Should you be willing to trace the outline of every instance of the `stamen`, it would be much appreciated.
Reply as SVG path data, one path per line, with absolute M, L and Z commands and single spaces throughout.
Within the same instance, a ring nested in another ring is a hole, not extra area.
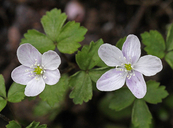
M 43 79 L 46 79 L 48 77 L 44 76 L 43 75 Z
M 132 62 L 132 57 L 130 56 L 128 56 L 128 58 L 130 62 L 131 64 Z
M 129 79 L 133 76 L 135 76 L 135 73 L 132 71 L 128 73 L 127 78 Z
M 25 72 L 29 72 L 28 68 L 27 70 L 26 68 Z
M 34 78 L 37 80 L 39 80 L 39 78 L 37 77 Z
M 35 66 L 31 65 L 30 68 L 33 68 Z

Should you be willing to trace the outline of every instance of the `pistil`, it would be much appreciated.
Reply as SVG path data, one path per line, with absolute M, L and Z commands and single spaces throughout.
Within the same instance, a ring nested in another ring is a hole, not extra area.
M 43 74 L 43 70 L 42 67 L 38 66 L 36 68 L 35 67 L 33 72 L 37 75 L 39 75 Z
M 132 64 L 125 64 L 125 66 L 123 67 L 125 67 L 127 71 L 131 71 L 133 69 L 131 65 Z

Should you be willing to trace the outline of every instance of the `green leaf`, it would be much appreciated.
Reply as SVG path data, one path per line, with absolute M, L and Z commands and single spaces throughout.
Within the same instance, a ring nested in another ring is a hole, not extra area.
M 2 75 L 0 73 L 0 96 L 4 97 L 5 99 L 6 97 L 6 89 L 4 79 Z
M 21 44 L 28 43 L 29 43 L 39 50 L 42 54 L 43 53 L 49 50 L 53 50 L 55 49 L 55 45 L 54 44 L 47 36 L 42 33 L 38 32 L 39 31 L 32 29 L 34 30 L 28 30 L 27 33 L 24 34 L 24 37 L 26 37 L 21 40 Z
M 92 84 L 91 80 L 89 76 L 86 72 L 82 71 L 79 71 L 70 78 L 69 83 L 70 86 L 74 88 L 73 89 L 71 93 L 70 94 L 70 98 L 73 98 L 73 102 L 76 104 L 81 104 L 84 102 L 82 101 L 87 102 L 92 98 Z
M 41 122 L 37 122 L 33 121 L 30 125 L 25 128 L 38 128 L 38 126 L 40 123 Z
M 113 94 L 111 93 L 106 93 L 108 94 L 104 96 L 100 101 L 98 105 L 98 108 L 100 111 L 101 112 L 107 117 L 110 119 L 118 121 L 116 120 L 122 120 L 123 118 L 127 118 L 127 117 L 129 118 L 131 114 L 131 111 L 132 107 L 130 106 L 120 111 L 116 111 L 112 109 L 110 109 L 109 105 L 112 98 L 113 98 Z
M 173 101 L 172 103 L 173 99 L 173 94 L 171 94 L 167 97 L 166 98 L 164 101 L 164 104 L 166 104 L 166 106 L 170 107 L 168 108 L 173 108 Z
M 144 49 L 147 53 L 158 57 L 161 58 L 163 58 L 165 54 L 164 52 L 165 50 L 165 42 L 162 36 L 159 32 L 155 30 L 151 30 L 150 32 L 145 32 L 141 34 L 142 39 L 142 43 L 146 45 L 146 47 Z
M 172 26 L 170 26 L 167 34 L 166 43 L 167 51 L 173 50 L 173 24 L 170 25 Z
M 65 25 L 64 25 L 57 39 L 57 47 L 60 52 L 65 53 L 71 54 L 78 50 L 78 49 L 81 45 L 78 43 L 81 42 L 84 38 L 85 33 L 86 35 L 87 29 L 79 25 L 81 24 L 77 23 L 73 22 L 75 21 L 70 21 Z
M 80 69 L 84 70 L 91 69 L 100 61 L 100 57 L 98 55 L 98 51 L 99 47 L 103 44 L 103 40 L 101 39 L 96 42 L 97 43 L 91 42 L 89 46 L 88 45 L 84 46 L 83 47 L 81 51 L 77 51 L 79 52 L 76 54 L 76 61 L 80 68 Z
M 4 109 L 7 104 L 7 102 L 4 98 L 0 97 L 0 112 Z
M 55 104 L 56 103 L 57 103 L 63 100 L 67 89 L 68 87 L 68 76 L 66 75 L 62 75 L 58 83 L 54 85 L 46 85 L 45 89 L 44 90 L 39 96 L 42 100 L 47 102 L 49 105 L 53 107 Z
M 50 107 L 50 105 L 45 101 L 41 101 L 43 100 L 39 101 L 38 105 L 37 103 L 36 106 L 34 108 L 34 115 L 39 116 L 43 116 L 47 114 L 47 112 L 48 114 L 50 110 L 51 112 L 52 107 Z
M 92 81 L 94 81 L 96 83 L 99 78 L 107 71 L 111 69 L 110 67 L 104 67 L 102 68 L 98 68 L 89 70 L 89 75 Z
M 101 67 L 108 67 L 101 59 L 100 60 L 97 64 L 96 66 Z
M 168 96 L 168 92 L 165 90 L 165 86 L 160 86 L 159 87 L 160 83 L 150 80 L 151 81 L 147 81 L 147 92 L 144 98 L 144 100 L 148 102 L 149 103 L 156 104 L 162 102 L 162 99 Z
M 159 120 L 164 122 L 165 120 L 165 122 L 169 120 L 170 118 L 170 113 L 167 108 L 168 107 L 164 108 L 166 107 L 159 107 L 159 109 L 157 111 L 157 116 L 159 119 Z M 171 102 L 172 102 L 172 101 L 171 100 Z
M 126 37 L 119 39 L 117 43 L 116 42 L 116 47 L 117 47 L 121 50 L 124 43 L 126 39 Z
M 19 102 L 23 100 L 25 96 L 24 91 L 26 86 L 24 85 L 18 84 L 14 82 L 11 86 L 8 92 L 8 99 L 6 99 L 10 102 L 14 102 L 13 103 Z
M 47 128 L 47 126 L 48 125 L 44 124 L 37 127 L 38 128 Z
M 167 62 L 172 69 L 173 69 L 173 51 L 171 51 L 167 53 L 165 57 L 166 62 Z
M 135 98 L 133 94 L 132 94 L 128 88 L 122 88 L 120 89 L 115 91 L 113 98 L 111 99 L 109 107 L 112 109 L 113 109 L 117 111 L 119 111 L 131 105 L 133 102 Z
M 35 105 L 34 110 L 34 115 L 37 116 L 45 116 L 46 115 L 47 116 L 50 121 L 51 119 L 51 121 L 55 119 L 57 115 L 61 112 L 62 109 L 60 104 L 59 103 L 55 104 L 52 108 L 47 102 L 41 100 L 40 102 L 39 100 L 39 103 Z
M 21 127 L 16 121 L 12 120 L 12 122 L 11 120 L 7 126 L 6 124 L 6 128 L 21 128 Z
M 147 105 L 146 105 L 145 101 L 141 99 L 142 100 L 136 99 L 132 110 L 132 123 L 133 123 L 135 127 L 142 128 L 149 128 L 150 123 L 151 125 L 152 116 L 149 110 Z
M 40 122 L 37 122 L 33 121 L 30 125 L 25 128 L 47 128 L 47 125 L 44 124 L 39 126 Z
M 39 126 L 40 122 L 37 122 L 33 121 L 30 125 L 25 128 L 47 128 L 47 125 L 44 124 Z
M 43 26 L 45 32 L 50 39 L 54 42 L 56 42 L 57 37 L 58 37 L 62 27 L 67 17 L 65 13 L 61 13 L 61 10 L 59 10 L 55 8 L 56 9 L 52 9 L 52 10 L 45 13 L 47 14 L 43 16 L 41 20 L 41 22 Z

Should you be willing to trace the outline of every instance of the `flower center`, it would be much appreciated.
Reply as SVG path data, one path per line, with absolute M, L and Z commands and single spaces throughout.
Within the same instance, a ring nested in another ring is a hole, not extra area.
M 125 64 L 125 67 L 127 71 L 131 71 L 132 69 L 131 64 Z
M 36 75 L 40 75 L 43 74 L 43 70 L 42 67 L 38 66 L 35 68 L 34 69 L 33 73 L 34 71 Z

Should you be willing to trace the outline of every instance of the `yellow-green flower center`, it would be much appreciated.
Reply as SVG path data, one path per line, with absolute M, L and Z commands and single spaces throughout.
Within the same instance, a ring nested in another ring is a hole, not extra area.
M 125 64 L 125 67 L 127 71 L 131 71 L 132 69 L 131 64 Z
M 34 67 L 34 71 L 36 75 L 40 75 L 43 74 L 43 70 L 42 67 L 38 66 L 35 68 Z

